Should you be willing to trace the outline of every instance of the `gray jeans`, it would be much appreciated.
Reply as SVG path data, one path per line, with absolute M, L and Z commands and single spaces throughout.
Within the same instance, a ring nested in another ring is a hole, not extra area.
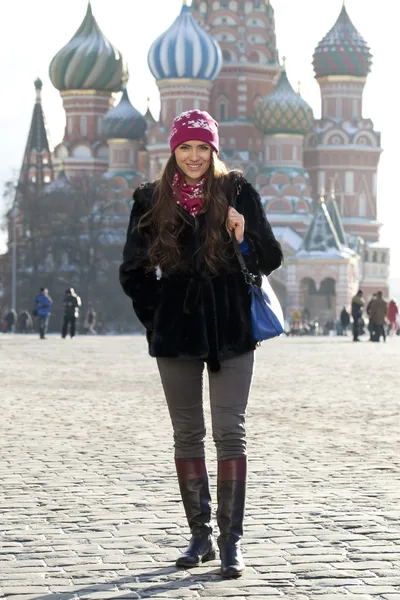
M 204 362 L 197 359 L 157 358 L 157 362 L 174 432 L 175 458 L 204 458 L 205 454 L 204 444 L 206 433 L 203 405 L 203 380 Z M 254 351 L 222 361 L 221 362 L 221 371 L 209 373 L 210 400 L 213 435 L 218 460 L 229 460 L 246 454 L 246 438 L 245 423 L 246 411 L 254 367 Z

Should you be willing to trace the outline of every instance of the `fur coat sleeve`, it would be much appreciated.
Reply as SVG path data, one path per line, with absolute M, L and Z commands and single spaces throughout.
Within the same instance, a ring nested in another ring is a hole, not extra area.
M 150 242 L 148 234 L 137 226 L 140 219 L 149 209 L 152 195 L 152 190 L 144 188 L 138 188 L 133 195 L 134 203 L 131 212 L 126 241 L 123 252 L 123 262 L 120 267 L 119 276 L 120 282 L 125 293 L 131 298 L 134 310 L 138 318 L 147 330 L 152 330 L 154 315 L 159 302 L 160 286 L 155 272 L 147 270 L 147 254 Z
M 269 275 L 273 271 L 281 266 L 283 262 L 283 255 L 281 245 L 276 239 L 264 211 L 260 196 L 250 183 L 243 179 L 240 186 L 236 201 L 236 210 L 243 215 L 245 220 L 245 238 L 250 248 L 250 254 L 244 257 L 247 267 L 251 272 L 255 273 L 259 272 L 265 275 Z

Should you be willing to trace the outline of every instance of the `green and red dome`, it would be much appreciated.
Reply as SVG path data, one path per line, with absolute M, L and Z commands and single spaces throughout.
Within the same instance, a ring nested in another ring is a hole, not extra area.
M 263 133 L 267 135 L 282 134 L 298 134 L 303 135 L 310 131 L 313 125 L 314 118 L 312 109 L 304 99 L 297 93 L 293 89 L 287 77 L 285 68 L 283 68 L 278 82 L 274 91 L 259 102 L 254 111 L 253 116 L 253 121 L 256 127 Z
M 318 45 L 315 51 L 313 59 L 314 70 L 317 78 L 334 75 L 346 75 L 358 77 L 366 77 L 371 70 L 372 58 L 368 45 L 352 23 L 344 5 L 335 24 Z

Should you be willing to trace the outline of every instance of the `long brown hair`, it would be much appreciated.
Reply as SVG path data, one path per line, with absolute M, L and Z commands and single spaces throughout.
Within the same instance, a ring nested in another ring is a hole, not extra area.
M 173 182 L 174 176 L 178 168 L 174 152 L 166 163 L 160 178 L 156 183 L 154 205 L 139 221 L 139 228 L 149 228 L 153 232 L 152 239 L 148 254 L 149 269 L 160 268 L 163 273 L 170 274 L 178 271 L 182 268 L 181 259 L 181 253 L 178 242 L 178 238 L 186 223 L 190 222 L 191 217 L 180 210 L 174 197 Z M 212 151 L 211 162 L 204 184 L 204 193 L 205 203 L 201 212 L 205 212 L 205 238 L 202 248 L 205 265 L 211 274 L 216 274 L 221 267 L 228 265 L 232 252 L 228 237 L 223 233 L 228 210 L 227 183 L 229 179 L 227 166 L 221 161 L 216 153 Z

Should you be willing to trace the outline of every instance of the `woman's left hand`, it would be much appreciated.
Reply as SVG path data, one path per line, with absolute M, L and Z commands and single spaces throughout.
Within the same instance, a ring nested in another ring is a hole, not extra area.
M 239 213 L 233 207 L 229 207 L 228 212 L 227 221 L 226 225 L 229 232 L 235 231 L 235 236 L 239 244 L 244 241 L 245 220 L 243 216 Z

